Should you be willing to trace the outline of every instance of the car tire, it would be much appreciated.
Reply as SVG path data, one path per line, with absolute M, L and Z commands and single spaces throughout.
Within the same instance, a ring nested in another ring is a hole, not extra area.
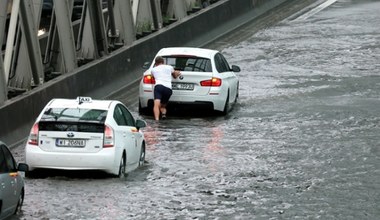
M 229 103 L 229 90 L 228 92 L 225 104 L 224 109 L 222 112 L 222 115 L 226 116 L 228 113 L 230 104 Z
M 20 194 L 19 198 L 14 214 L 17 215 L 21 213 L 22 206 L 24 201 L 24 189 L 22 189 Z
M 238 101 L 239 95 L 239 83 L 237 87 L 235 101 L 234 102 L 236 103 Z
M 121 179 L 125 178 L 126 176 L 126 157 L 124 153 L 123 155 L 120 162 L 119 169 L 118 177 Z
M 25 172 L 25 177 L 31 179 L 36 178 L 36 171 L 32 171 L 30 170 Z
M 143 142 L 141 149 L 139 161 L 139 167 L 143 166 L 145 162 L 145 145 Z
M 147 113 L 147 108 L 142 108 L 140 100 L 139 101 L 138 111 L 140 115 L 146 115 Z

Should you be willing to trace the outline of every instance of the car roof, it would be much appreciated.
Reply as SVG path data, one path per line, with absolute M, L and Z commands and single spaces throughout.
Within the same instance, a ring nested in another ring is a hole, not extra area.
M 47 107 L 52 108 L 76 108 L 91 109 L 108 110 L 113 102 L 119 102 L 115 100 L 92 100 L 88 102 L 79 103 L 78 99 L 53 99 L 48 103 Z
M 202 48 L 186 47 L 169 47 L 165 48 L 162 48 L 157 54 L 157 56 L 161 56 L 178 55 L 188 55 L 206 58 L 211 59 L 213 58 L 215 54 L 219 52 L 220 51 L 215 50 Z

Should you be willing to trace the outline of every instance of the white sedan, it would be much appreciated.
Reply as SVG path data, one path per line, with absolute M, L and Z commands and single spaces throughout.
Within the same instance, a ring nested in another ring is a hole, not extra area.
M 122 178 L 129 172 L 144 164 L 145 156 L 145 141 L 143 132 L 140 129 L 146 126 L 145 121 L 139 119 L 135 120 L 133 116 L 127 108 L 121 102 L 114 100 L 93 100 L 89 97 L 79 97 L 76 99 L 54 99 L 49 102 L 42 111 L 36 120 L 31 130 L 25 149 L 25 159 L 30 171 L 25 174 L 32 176 L 32 171 L 38 168 L 60 169 L 67 170 L 101 170 Z
M 154 57 L 161 56 L 165 59 L 165 64 L 172 65 L 177 70 L 181 70 L 181 76 L 172 80 L 172 85 L 173 93 L 169 101 L 169 104 L 195 105 L 204 106 L 223 114 L 227 114 L 232 104 L 236 102 L 239 94 L 239 80 L 235 73 L 240 71 L 239 67 L 235 65 L 230 66 L 225 58 L 219 51 L 208 49 L 184 47 L 171 47 L 161 49 Z M 153 104 L 153 93 L 155 82 L 154 78 L 151 73 L 151 70 L 154 66 L 154 62 L 149 62 L 143 66 L 148 69 L 144 73 L 139 86 L 139 112 L 142 114 L 152 110 Z

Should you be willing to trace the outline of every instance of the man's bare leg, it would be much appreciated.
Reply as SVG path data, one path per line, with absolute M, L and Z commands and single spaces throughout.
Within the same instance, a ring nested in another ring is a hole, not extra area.
M 167 109 L 166 108 L 166 104 L 161 104 L 160 109 L 161 113 L 164 115 L 166 115 Z
M 156 99 L 154 100 L 154 104 L 153 111 L 155 120 L 159 120 L 160 115 L 161 101 L 162 100 Z

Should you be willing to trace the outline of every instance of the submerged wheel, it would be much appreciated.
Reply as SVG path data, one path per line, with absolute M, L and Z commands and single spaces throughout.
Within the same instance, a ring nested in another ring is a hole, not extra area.
M 20 194 L 19 198 L 14 214 L 18 215 L 19 213 L 20 215 L 22 207 L 24 200 L 24 190 L 23 188 Z
M 145 144 L 142 144 L 140 155 L 139 162 L 139 167 L 143 166 L 145 162 Z
M 30 179 L 37 178 L 38 177 L 36 172 L 38 172 L 34 170 L 34 171 L 29 170 L 25 172 L 25 177 Z
M 228 114 L 229 108 L 229 104 L 230 106 L 229 101 L 229 90 L 228 93 L 225 104 L 224 109 L 222 112 L 222 116 L 223 114 L 224 116 Z
M 236 103 L 239 97 L 239 86 L 238 84 L 237 88 L 235 100 L 235 104 Z
M 145 115 L 146 113 L 146 108 L 142 108 L 141 106 L 141 102 L 139 99 L 139 102 L 138 111 L 140 115 Z
M 121 178 L 121 179 L 126 177 L 126 159 L 125 155 L 123 155 L 120 162 L 119 168 L 119 172 L 118 177 Z

